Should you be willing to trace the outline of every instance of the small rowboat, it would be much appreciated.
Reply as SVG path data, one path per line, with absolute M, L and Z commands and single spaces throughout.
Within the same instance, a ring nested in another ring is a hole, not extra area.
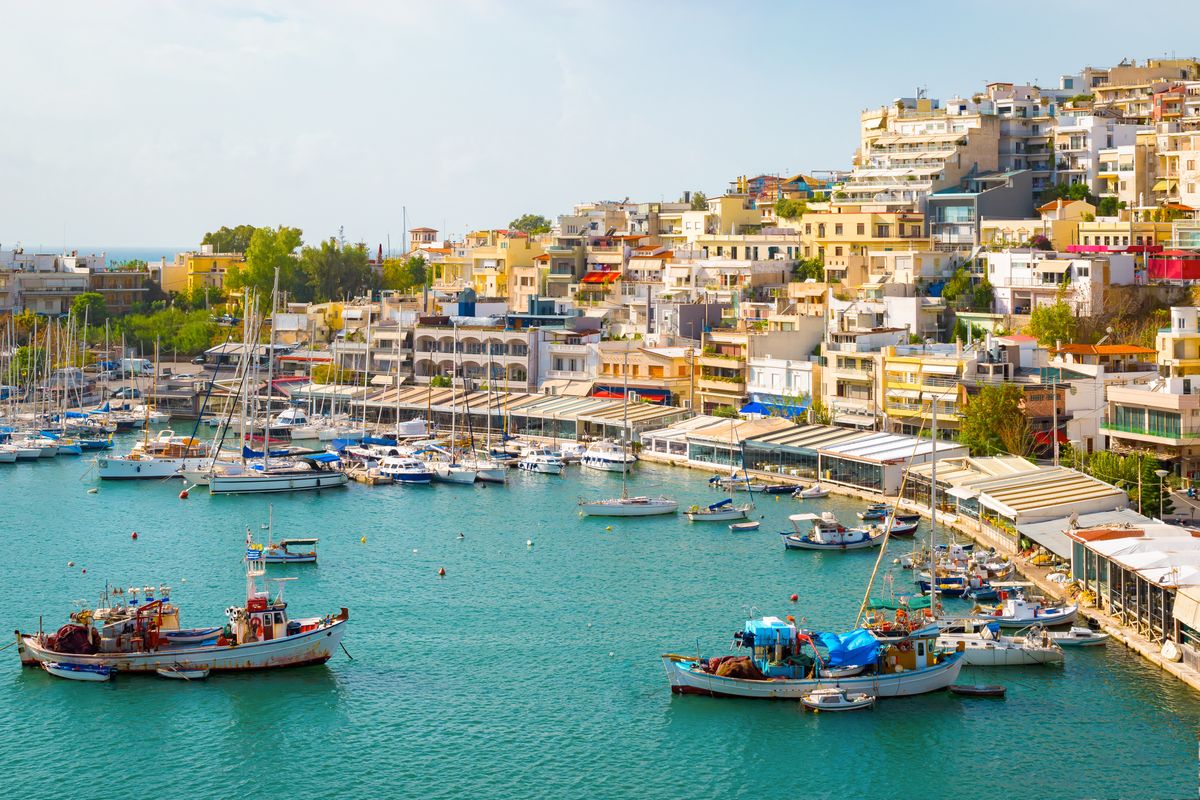
M 816 711 L 849 711 L 865 709 L 872 707 L 876 698 L 871 694 L 861 693 L 849 694 L 845 689 L 838 687 L 815 688 L 807 694 L 801 696 L 800 700 L 804 707 Z
M 223 629 L 219 627 L 168 630 L 160 631 L 160 638 L 164 639 L 171 644 L 194 644 L 216 639 Z
M 155 671 L 158 675 L 165 678 L 187 680 L 201 680 L 207 677 L 209 673 L 209 669 L 190 669 L 179 667 L 173 668 L 160 668 Z
M 921 518 L 919 513 L 913 512 L 908 512 L 896 511 L 893 515 L 896 521 L 901 522 L 918 522 Z
M 953 684 L 948 687 L 951 692 L 959 695 L 979 697 L 1003 697 L 1006 691 L 1005 687 L 1001 685 L 969 685 Z
M 1086 627 L 1077 627 L 1073 626 L 1066 632 L 1050 632 L 1049 635 L 1053 642 L 1061 647 L 1078 647 L 1102 645 L 1109 639 L 1109 633 L 1094 631 Z
M 829 490 L 818 483 L 804 489 L 797 489 L 793 492 L 793 496 L 802 499 L 818 499 L 828 496 Z
M 866 669 L 865 665 L 850 665 L 841 667 L 825 666 L 820 668 L 820 675 L 823 677 L 834 678 L 849 677 L 861 674 Z
M 736 533 L 753 531 L 760 528 L 760 521 L 747 521 L 730 524 L 728 527 L 730 531 Z
M 103 665 L 81 664 L 62 662 L 42 662 L 42 666 L 45 671 L 57 677 L 79 681 L 108 681 L 117 671 L 115 667 Z

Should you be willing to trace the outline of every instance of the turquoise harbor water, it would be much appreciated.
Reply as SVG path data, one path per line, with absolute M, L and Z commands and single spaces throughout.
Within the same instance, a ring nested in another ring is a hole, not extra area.
M 1007 684 L 1006 700 L 972 700 L 941 694 L 881 702 L 874 712 L 846 715 L 801 714 L 797 704 L 671 696 L 657 656 L 669 651 L 723 653 L 749 613 L 792 613 L 819 627 L 844 628 L 852 622 L 875 553 L 785 553 L 775 533 L 800 506 L 791 499 L 762 501 L 763 530 L 734 536 L 722 524 L 690 525 L 683 517 L 604 522 L 576 516 L 575 499 L 619 492 L 618 476 L 573 470 L 566 479 L 514 473 L 509 487 L 362 487 L 316 495 L 177 498 L 180 482 L 106 484 L 87 495 L 86 461 L 61 458 L 33 464 L 0 465 L 6 553 L 0 563 L 0 618 L 9 630 L 59 626 L 78 599 L 93 601 L 107 580 L 116 585 L 168 583 L 188 625 L 220 622 L 225 606 L 243 601 L 243 530 L 263 523 L 273 502 L 277 535 L 320 535 L 320 565 L 272 569 L 272 574 L 301 576 L 286 591 L 297 616 L 352 609 L 346 645 L 354 661 L 339 653 L 327 666 L 185 683 L 126 675 L 106 684 L 73 683 L 20 667 L 12 647 L 0 655 L 0 764 L 27 789 L 70 781 L 73 796 L 227 797 L 654 797 L 766 795 L 776 797 L 1154 797 L 1194 795 L 1199 698 L 1118 646 L 1068 653 L 1065 667 L 966 671 L 967 680 Z M 642 464 L 635 489 L 669 492 L 685 505 L 715 499 L 702 474 Z M 848 519 L 861 504 L 833 498 L 815 503 Z

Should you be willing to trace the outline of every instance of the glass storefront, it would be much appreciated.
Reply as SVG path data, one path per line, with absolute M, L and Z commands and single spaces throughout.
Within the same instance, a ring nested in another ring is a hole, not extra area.
M 884 488 L 882 464 L 863 462 L 835 456 L 826 455 L 822 460 L 821 465 L 824 479 L 872 491 L 882 492 Z

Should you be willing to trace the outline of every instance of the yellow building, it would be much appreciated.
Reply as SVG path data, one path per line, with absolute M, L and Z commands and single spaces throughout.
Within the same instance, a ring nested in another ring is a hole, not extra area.
M 1200 375 L 1200 307 L 1171 307 L 1171 327 L 1161 329 L 1156 337 L 1157 360 L 1163 377 L 1187 377 Z
M 800 234 L 800 257 L 823 260 L 828 279 L 845 283 L 854 280 L 859 270 L 852 269 L 855 263 L 854 256 L 866 256 L 869 251 L 910 250 L 927 250 L 929 242 L 924 233 L 924 215 L 918 212 L 861 210 L 851 206 L 839 206 L 826 211 L 807 212 L 797 224 Z
M 923 427 L 926 434 L 931 430 L 933 408 L 936 403 L 939 433 L 958 430 L 966 397 L 963 382 L 973 363 L 973 358 L 965 358 L 960 347 L 953 345 L 928 346 L 889 346 L 882 349 L 882 375 L 881 407 L 893 432 L 917 435 Z
M 617 398 L 622 396 L 627 382 L 629 392 L 648 402 L 681 406 L 693 400 L 694 386 L 692 371 L 697 356 L 691 347 L 642 347 L 631 340 L 599 343 L 600 368 L 592 396 Z
M 163 263 L 160 267 L 161 277 L 159 282 L 165 292 L 191 292 L 205 288 L 220 289 L 224 288 L 226 276 L 231 269 L 244 267 L 246 261 L 243 253 L 213 253 L 210 245 L 204 245 L 199 252 L 180 253 L 176 255 L 174 262 L 169 264 Z
M 514 288 L 511 284 L 511 267 L 529 267 L 535 264 L 534 259 L 543 253 L 543 246 L 523 233 L 517 231 L 492 230 L 471 233 L 468 238 L 470 265 L 470 279 L 473 287 L 479 297 L 509 298 L 514 296 Z

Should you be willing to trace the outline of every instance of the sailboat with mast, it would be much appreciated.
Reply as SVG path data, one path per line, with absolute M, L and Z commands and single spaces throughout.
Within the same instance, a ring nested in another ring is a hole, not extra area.
M 748 519 L 749 515 L 755 508 L 752 493 L 750 503 L 737 504 L 734 499 L 735 481 L 731 480 L 724 483 L 728 491 L 728 497 L 705 507 L 693 506 L 685 513 L 689 521 L 694 522 L 719 521 L 734 521 Z M 730 421 L 731 435 L 731 441 L 737 442 L 735 422 L 731 417 Z M 744 452 L 742 456 L 744 481 L 747 487 L 750 483 L 750 479 L 745 467 Z
M 447 483 L 466 484 L 474 484 L 477 478 L 477 473 L 460 463 L 458 456 L 457 427 L 457 414 L 458 400 L 456 390 L 456 375 L 452 375 L 451 380 L 452 399 L 451 414 L 451 430 L 449 448 L 429 448 L 443 456 L 445 460 L 435 459 L 430 462 L 434 480 Z M 455 372 L 461 372 L 461 357 L 459 353 L 458 330 L 455 325 L 454 337 L 456 356 Z M 466 390 L 464 379 L 463 384 L 463 393 L 465 398 Z
M 622 483 L 622 492 L 619 498 L 604 499 L 589 501 L 580 500 L 581 513 L 585 516 L 645 516 L 675 514 L 678 508 L 678 502 L 664 496 L 655 497 L 641 496 L 630 497 L 628 493 L 628 469 L 622 469 L 621 473 Z M 630 456 L 628 449 L 630 434 L 628 422 L 628 350 L 625 352 L 625 384 L 621 449 L 622 461 Z
M 198 485 L 207 485 L 211 494 L 238 494 L 313 490 L 346 486 L 349 479 L 341 467 L 340 457 L 334 453 L 322 453 L 291 458 L 271 451 L 269 438 L 260 453 L 247 446 L 245 433 L 248 419 L 253 419 L 247 382 L 255 361 L 253 343 L 258 341 L 257 327 L 247 325 L 247 330 L 254 330 L 255 334 L 246 336 L 248 355 L 238 388 L 242 401 L 240 424 L 241 459 L 233 462 L 218 460 L 219 446 L 213 448 L 213 454 L 207 468 L 199 472 L 185 471 L 184 476 Z M 267 387 L 273 386 L 274 373 L 275 309 L 277 303 L 279 274 L 276 269 L 272 294 L 272 320 L 267 363 Z M 225 422 L 226 431 L 230 420 L 227 415 Z

